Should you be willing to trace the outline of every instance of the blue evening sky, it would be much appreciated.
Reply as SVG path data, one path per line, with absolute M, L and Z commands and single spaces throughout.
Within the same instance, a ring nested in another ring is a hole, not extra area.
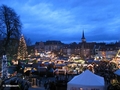
M 95 41 L 98 42 L 114 42 L 120 40 L 120 0 L 0 0 L 0 5 L 4 4 L 5 5 L 14 9 L 16 13 L 20 16 L 20 19 L 23 25 L 22 32 L 26 37 L 30 38 L 33 43 L 41 41 L 54 40 L 59 40 L 65 43 L 77 42 L 81 42 L 82 32 L 84 29 L 86 41 L 91 42 Z

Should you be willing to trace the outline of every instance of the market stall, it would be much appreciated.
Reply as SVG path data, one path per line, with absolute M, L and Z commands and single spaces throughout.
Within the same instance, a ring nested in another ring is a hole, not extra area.
M 105 85 L 104 80 L 104 78 L 95 74 L 88 70 L 86 70 L 86 71 L 80 74 L 75 76 L 72 80 L 67 83 L 67 90 L 104 90 Z

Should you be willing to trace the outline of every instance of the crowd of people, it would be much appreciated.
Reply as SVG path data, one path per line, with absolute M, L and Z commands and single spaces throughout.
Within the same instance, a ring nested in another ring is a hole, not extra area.
M 75 76 L 69 75 L 56 75 L 53 77 L 49 77 L 43 76 L 45 77 L 37 78 L 37 77 L 32 79 L 32 81 L 31 85 L 34 86 L 35 85 L 39 87 L 43 87 L 46 89 L 44 90 L 66 90 L 67 88 L 67 82 Z M 61 88 L 62 89 L 60 89 L 60 88 Z
M 94 65 L 94 73 L 99 75 L 103 77 L 104 77 L 105 80 L 108 85 L 112 79 L 116 79 L 116 75 L 114 73 L 118 68 L 116 64 L 112 62 L 107 61 L 103 61 L 101 62 L 100 62 L 98 66 Z

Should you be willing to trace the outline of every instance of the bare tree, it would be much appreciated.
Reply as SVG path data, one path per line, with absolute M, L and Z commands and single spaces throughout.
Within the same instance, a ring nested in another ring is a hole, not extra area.
M 21 31 L 22 24 L 21 23 L 19 17 L 13 9 L 5 5 L 1 5 L 3 6 L 0 6 L 0 33 L 4 41 L 3 46 L 4 50 L 8 51 L 6 50 L 9 48 L 10 50 L 11 44 L 13 45 L 16 45 L 16 41 L 20 42 L 19 41 L 19 39 Z
M 26 44 L 27 46 L 31 46 L 32 42 L 30 38 L 25 37 Z

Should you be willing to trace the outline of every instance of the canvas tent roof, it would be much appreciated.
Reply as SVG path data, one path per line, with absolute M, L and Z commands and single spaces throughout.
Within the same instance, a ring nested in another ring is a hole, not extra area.
M 74 85 L 85 86 L 89 86 L 87 87 L 92 86 L 104 86 L 104 78 L 95 74 L 88 70 L 86 70 L 86 71 L 82 73 L 79 75 L 75 76 L 72 80 L 67 83 L 69 84 Z
M 114 73 L 119 76 L 120 76 L 120 69 L 119 69 L 114 72 Z

